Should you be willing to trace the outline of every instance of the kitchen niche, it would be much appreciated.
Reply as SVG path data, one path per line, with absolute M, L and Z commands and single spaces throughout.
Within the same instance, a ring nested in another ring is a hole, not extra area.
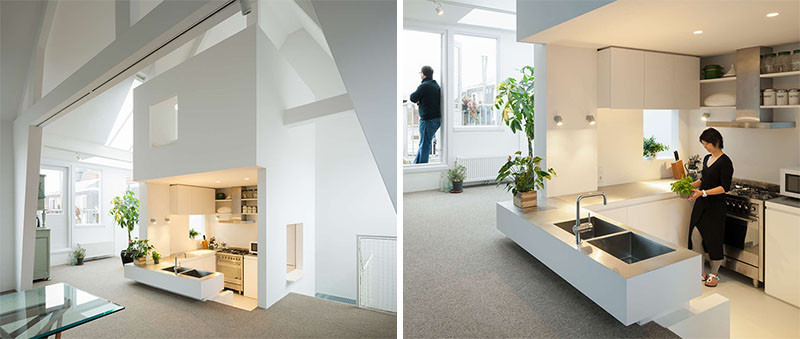
M 286 232 L 287 238 L 287 260 L 286 264 L 287 268 L 287 281 L 295 281 L 301 278 L 303 274 L 303 226 L 302 222 L 297 224 L 288 224 Z
M 256 184 L 249 186 L 237 186 L 225 188 L 217 188 L 215 191 L 215 211 L 217 219 L 222 223 L 254 223 L 258 213 L 258 189 Z

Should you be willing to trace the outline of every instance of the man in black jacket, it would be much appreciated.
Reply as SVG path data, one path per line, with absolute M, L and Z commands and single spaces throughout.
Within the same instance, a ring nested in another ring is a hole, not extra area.
M 431 152 L 431 141 L 440 126 L 441 118 L 441 90 L 439 85 L 436 81 L 432 79 L 433 69 L 429 66 L 423 66 L 420 73 L 423 82 L 418 86 L 417 90 L 410 95 L 410 100 L 418 105 L 419 109 L 420 121 L 419 132 L 420 130 L 420 143 L 418 152 L 413 163 L 428 163 L 429 156 Z

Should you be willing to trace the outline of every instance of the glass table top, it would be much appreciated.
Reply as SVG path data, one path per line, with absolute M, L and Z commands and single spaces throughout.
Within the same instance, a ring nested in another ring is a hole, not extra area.
M 125 309 L 123 307 L 63 283 L 59 283 L 26 291 L 8 294 L 0 296 L 0 338 L 43 338 L 116 312 Z

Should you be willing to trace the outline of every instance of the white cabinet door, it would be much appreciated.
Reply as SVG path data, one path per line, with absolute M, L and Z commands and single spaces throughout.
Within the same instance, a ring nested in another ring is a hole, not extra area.
M 199 215 L 197 214 L 207 215 L 215 213 L 214 206 L 215 202 L 214 201 L 215 190 L 210 188 L 194 187 L 189 187 L 191 192 L 190 197 L 190 206 L 191 204 L 190 214 Z
M 246 297 L 255 298 L 257 299 L 258 295 L 258 276 L 257 259 L 249 256 L 245 256 L 244 263 L 244 294 Z
M 643 108 L 644 74 L 644 51 L 614 48 L 610 48 L 610 102 L 611 108 L 630 109 Z
M 669 223 L 670 208 L 670 204 L 669 199 L 637 205 L 628 207 L 627 217 L 628 225 L 657 238 L 669 241 L 670 228 L 675 227 Z
M 699 109 L 700 103 L 700 89 L 699 78 L 700 62 L 698 57 L 684 56 L 673 56 L 675 65 L 674 68 L 674 82 L 673 86 L 674 100 L 674 104 L 672 108 L 679 109 Z
M 668 109 L 675 108 L 673 101 L 675 82 L 674 68 L 676 63 L 677 56 L 668 54 L 651 52 L 644 52 L 644 108 L 649 109 Z
M 148 212 L 147 219 L 155 219 L 158 221 L 163 221 L 163 219 L 168 217 L 170 213 L 170 208 L 171 204 L 169 186 L 164 184 L 151 184 L 147 184 L 147 208 Z
M 765 219 L 765 289 L 766 293 L 793 305 L 800 307 L 800 258 L 798 254 L 800 250 L 800 213 L 791 213 L 777 210 L 767 207 Z
M 627 208 L 625 207 L 618 208 L 598 211 L 596 213 L 600 215 L 614 220 L 620 223 L 628 225 L 627 216 Z

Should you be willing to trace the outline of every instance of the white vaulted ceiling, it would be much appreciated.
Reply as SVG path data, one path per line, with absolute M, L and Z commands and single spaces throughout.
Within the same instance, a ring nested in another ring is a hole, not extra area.
M 539 43 L 589 47 L 617 46 L 704 56 L 729 53 L 741 48 L 756 46 L 771 46 L 800 41 L 800 1 L 767 0 L 735 1 L 709 0 L 649 0 L 618 0 L 609 4 L 528 37 L 523 41 Z M 772 12 L 780 12 L 778 16 L 770 18 L 765 16 Z M 530 13 L 518 13 L 519 18 L 531 17 Z M 703 30 L 702 35 L 691 34 L 697 30 Z

